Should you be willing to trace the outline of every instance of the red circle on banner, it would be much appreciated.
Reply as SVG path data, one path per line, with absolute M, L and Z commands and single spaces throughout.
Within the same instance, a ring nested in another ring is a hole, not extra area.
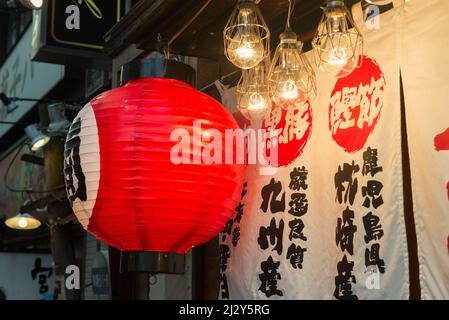
M 361 64 L 350 74 L 337 80 L 334 88 L 331 94 L 329 109 L 329 126 L 332 136 L 336 143 L 349 153 L 357 152 L 363 148 L 378 122 L 384 102 L 383 97 L 385 89 L 386 83 L 384 75 L 376 61 L 366 56 L 361 56 Z
M 262 129 L 266 130 L 265 135 L 265 144 L 266 150 L 264 155 L 268 163 L 274 167 L 280 167 L 288 165 L 301 155 L 311 135 L 312 129 L 312 120 L 313 116 L 310 101 L 305 102 L 298 102 L 286 109 L 281 108 L 278 106 L 273 108 L 270 113 L 266 115 L 262 123 Z M 270 137 L 271 129 L 274 134 Z M 272 156 L 277 154 L 277 156 Z

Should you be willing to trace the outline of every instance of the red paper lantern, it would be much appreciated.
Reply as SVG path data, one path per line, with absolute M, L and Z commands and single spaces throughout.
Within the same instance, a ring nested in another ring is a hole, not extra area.
M 201 121 L 202 129 L 218 129 L 222 134 L 224 147 L 225 129 L 237 129 L 238 125 L 230 113 L 218 102 L 181 81 L 161 78 L 142 78 L 130 81 L 122 87 L 100 94 L 83 108 L 73 122 L 67 138 L 65 156 L 65 170 L 67 190 L 75 214 L 84 228 L 106 243 L 123 251 L 148 251 L 184 253 L 193 247 L 207 241 L 217 235 L 231 217 L 239 200 L 244 173 L 244 166 L 233 164 L 173 164 L 170 158 L 171 149 L 177 142 L 169 141 L 172 130 L 184 128 L 192 135 L 194 121 Z M 191 141 L 192 148 L 195 141 Z

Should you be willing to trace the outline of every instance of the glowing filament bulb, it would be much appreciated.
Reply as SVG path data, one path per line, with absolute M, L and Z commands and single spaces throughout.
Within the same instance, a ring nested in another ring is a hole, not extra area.
M 21 228 L 26 228 L 28 225 L 27 219 L 25 218 L 20 218 L 18 222 L 18 226 Z
M 282 86 L 282 92 L 281 94 L 284 99 L 290 100 L 294 100 L 298 98 L 298 89 L 294 81 L 295 80 L 288 80 L 284 82 Z
M 347 57 L 346 48 L 335 48 L 333 49 L 332 49 L 329 55 L 328 63 L 335 65 L 344 66 L 347 62 Z
M 262 110 L 266 108 L 267 104 L 266 98 L 261 95 L 262 94 L 256 93 L 251 93 L 250 96 L 249 102 L 248 109 L 255 110 Z
M 255 2 L 250 0 L 240 1 L 230 18 L 224 30 L 224 41 L 225 55 L 233 64 L 242 69 L 250 69 L 256 66 L 268 55 L 269 49 L 269 30 L 265 23 Z
M 352 72 L 358 66 L 359 58 L 363 53 L 363 38 L 354 21 L 350 13 L 345 6 L 344 1 L 340 0 L 327 0 L 327 4 L 324 9 L 324 13 L 317 32 L 312 44 L 317 54 L 319 67 L 320 69 L 338 77 L 342 77 Z

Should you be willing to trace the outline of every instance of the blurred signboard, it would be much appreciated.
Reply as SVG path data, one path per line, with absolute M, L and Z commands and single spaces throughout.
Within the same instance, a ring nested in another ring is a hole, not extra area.
M 35 254 L 13 253 L 0 253 L 0 297 L 7 300 L 52 300 L 54 295 L 55 283 L 55 276 L 53 266 L 53 260 L 51 254 Z
M 111 61 L 102 52 L 104 45 L 103 35 L 110 29 L 120 20 L 124 10 L 124 0 L 49 0 L 43 9 L 34 13 L 39 19 L 39 25 L 34 34 L 33 45 L 33 60 L 68 65 L 75 65 L 88 68 L 94 66 L 101 69 L 110 69 L 111 65 Z
M 30 60 L 31 46 L 32 42 L 33 28 L 29 28 L 21 38 L 0 68 L 0 92 L 4 93 L 11 98 L 17 97 L 38 99 L 42 98 L 57 84 L 65 77 L 65 67 L 46 63 L 34 62 Z M 5 108 L 0 108 L 0 121 L 18 122 L 37 102 L 18 101 L 19 108 L 8 114 Z M 0 124 L 0 139 L 12 126 L 8 124 Z

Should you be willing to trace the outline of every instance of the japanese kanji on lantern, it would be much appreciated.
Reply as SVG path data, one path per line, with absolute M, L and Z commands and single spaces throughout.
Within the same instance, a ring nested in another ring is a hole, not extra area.
M 85 105 L 74 120 L 67 137 L 65 152 L 65 173 L 68 196 L 76 216 L 85 229 L 106 243 L 123 251 L 144 251 L 184 253 L 193 247 L 207 241 L 218 234 L 232 215 L 240 199 L 245 165 L 239 164 L 172 163 L 170 155 L 175 142 L 170 139 L 172 131 L 179 129 L 192 133 L 194 123 L 200 122 L 204 130 L 211 129 L 224 133 L 225 129 L 237 129 L 238 125 L 230 113 L 217 101 L 198 91 L 185 82 L 173 79 L 175 75 L 167 75 L 171 78 L 144 77 L 152 74 L 165 73 L 166 62 L 149 59 L 145 62 L 150 71 L 146 74 L 140 73 L 136 68 L 125 70 L 126 82 L 123 86 L 101 94 Z M 204 141 L 192 141 L 187 146 L 192 158 L 195 151 L 203 147 Z M 184 69 L 189 67 L 178 62 L 169 62 Z

